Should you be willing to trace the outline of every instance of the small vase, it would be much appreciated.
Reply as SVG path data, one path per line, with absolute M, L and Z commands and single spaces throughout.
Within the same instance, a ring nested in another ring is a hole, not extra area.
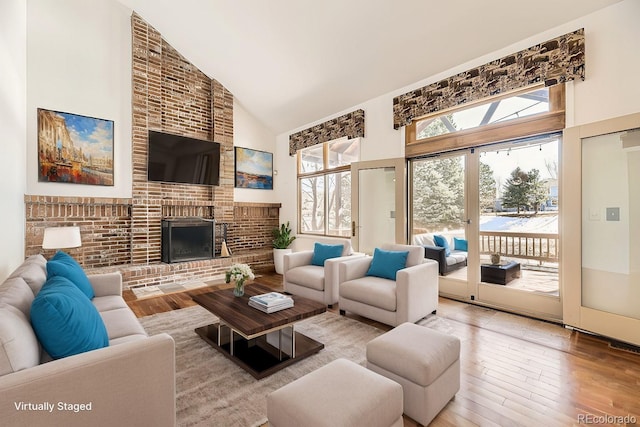
M 234 296 L 239 297 L 243 296 L 244 294 L 244 280 L 238 280 L 237 282 L 236 280 L 235 286 L 233 292 Z

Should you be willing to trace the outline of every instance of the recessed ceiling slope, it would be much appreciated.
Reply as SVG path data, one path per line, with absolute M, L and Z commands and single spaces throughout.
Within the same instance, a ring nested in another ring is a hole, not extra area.
M 364 0 L 180 0 L 118 0 L 135 11 L 162 34 L 169 43 L 206 74 L 222 83 L 245 109 L 277 134 L 288 131 L 337 113 L 365 101 L 395 90 L 620 1 L 616 0 L 537 0 L 533 3 L 513 0 L 456 0 L 438 1 L 416 0 L 380 1 Z

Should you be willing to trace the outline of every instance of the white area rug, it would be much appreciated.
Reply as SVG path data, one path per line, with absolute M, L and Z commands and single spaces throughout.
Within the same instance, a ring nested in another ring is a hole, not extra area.
M 383 332 L 376 328 L 334 313 L 327 312 L 296 324 L 296 329 L 314 339 L 325 344 L 325 348 L 318 353 L 288 367 L 262 380 L 257 380 L 203 341 L 193 330 L 198 327 L 213 323 L 217 320 L 211 313 L 199 306 L 187 308 L 140 318 L 141 323 L 150 335 L 162 332 L 168 332 L 176 341 L 176 387 L 177 425 L 182 426 L 255 426 L 266 422 L 266 398 L 267 394 L 337 358 L 346 358 L 364 365 L 366 343 Z

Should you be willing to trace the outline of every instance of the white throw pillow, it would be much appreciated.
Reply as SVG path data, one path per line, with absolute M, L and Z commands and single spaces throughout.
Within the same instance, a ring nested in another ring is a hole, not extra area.
M 426 234 L 420 234 L 414 235 L 412 239 L 414 245 L 425 246 L 436 246 L 433 239 L 433 234 L 429 233 L 424 233 Z

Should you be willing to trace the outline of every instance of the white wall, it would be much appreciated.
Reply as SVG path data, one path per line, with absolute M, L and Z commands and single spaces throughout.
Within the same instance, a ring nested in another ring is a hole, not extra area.
M 404 130 L 393 130 L 392 117 L 393 97 L 432 83 L 547 40 L 585 27 L 586 47 L 586 80 L 570 84 L 567 92 L 567 127 L 632 113 L 640 111 L 640 86 L 637 82 L 637 71 L 640 67 L 640 52 L 635 46 L 640 38 L 640 26 L 636 24 L 640 13 L 640 1 L 626 0 L 602 10 L 526 39 L 448 70 L 382 96 L 365 102 L 279 135 L 276 138 L 276 166 L 281 175 L 286 174 L 294 184 L 296 178 L 295 157 L 288 157 L 288 138 L 290 134 L 359 108 L 365 110 L 365 137 L 361 142 L 361 160 L 371 160 L 404 156 Z M 276 192 L 282 204 L 281 221 L 291 221 L 293 230 L 297 230 L 296 195 L 288 188 L 279 187 Z
M 53 2 L 48 0 L 29 0 L 27 6 L 27 176 L 27 193 L 37 195 L 111 197 L 131 197 L 131 27 L 130 21 L 131 11 L 114 0 L 61 0 Z M 38 183 L 37 142 L 37 107 L 106 119 L 114 121 L 114 186 L 96 186 L 56 183 Z
M 274 149 L 275 134 L 257 120 L 234 98 L 234 146 L 269 152 L 273 153 Z M 234 201 L 243 202 L 277 202 L 275 189 L 279 186 L 283 186 L 287 184 L 281 180 L 279 172 L 275 166 L 275 154 L 274 156 L 274 173 L 273 178 L 274 190 L 250 189 L 238 188 L 234 189 Z
M 2 160 L 2 170 L 4 179 L 0 181 L 0 201 L 2 206 L 0 216 L 3 227 L 0 249 L 0 281 L 4 280 L 8 275 L 24 258 L 24 199 L 26 175 L 25 171 L 26 105 L 26 0 L 3 0 L 0 4 L 0 93 L 0 156 Z
M 636 0 L 626 0 L 590 15 L 578 23 L 585 28 L 586 46 L 586 78 L 584 82 L 576 83 L 574 103 L 575 113 L 575 126 L 633 113 L 640 111 L 640 85 L 637 80 L 640 63 L 640 52 L 637 47 L 640 40 L 640 27 L 638 23 L 640 16 L 640 2 Z

